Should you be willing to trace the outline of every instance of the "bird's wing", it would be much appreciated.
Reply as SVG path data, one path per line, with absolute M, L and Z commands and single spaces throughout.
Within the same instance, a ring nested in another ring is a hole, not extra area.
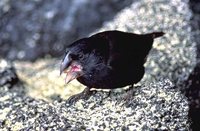
M 105 63 L 109 66 L 113 68 L 117 67 L 121 67 L 123 66 L 125 67 L 130 65 L 128 64 L 138 64 L 133 66 L 137 66 L 143 65 L 147 56 L 149 52 L 152 47 L 153 41 L 153 39 L 161 36 L 165 34 L 162 32 L 155 32 L 141 35 L 137 34 L 130 33 L 118 31 L 105 31 L 92 36 L 90 37 L 95 39 L 92 43 L 96 46 L 93 48 L 95 48 L 100 52 L 104 59 Z M 130 61 L 133 60 L 135 61 Z
M 92 42 L 95 47 L 94 48 L 98 51 L 96 52 L 100 52 L 101 56 L 103 57 L 104 61 L 107 66 L 112 68 L 116 68 L 123 65 L 123 63 L 127 62 L 128 58 L 133 57 L 130 52 L 131 47 L 132 49 L 130 41 L 127 36 L 128 33 L 126 33 L 118 31 L 105 31 L 107 32 L 102 32 L 95 35 L 91 36 Z M 133 39 L 132 37 L 131 39 Z

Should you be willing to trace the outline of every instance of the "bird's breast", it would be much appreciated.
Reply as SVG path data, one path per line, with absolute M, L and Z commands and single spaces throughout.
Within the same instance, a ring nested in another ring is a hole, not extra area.
M 140 81 L 144 74 L 144 68 L 142 65 L 141 67 L 136 69 L 133 67 L 131 67 L 128 71 L 127 69 L 121 70 L 113 70 L 109 68 L 107 68 L 103 70 L 97 70 L 91 73 L 86 74 L 78 78 L 77 80 L 84 85 L 90 88 L 110 89 L 118 88 L 133 84 L 138 82 L 139 81 Z

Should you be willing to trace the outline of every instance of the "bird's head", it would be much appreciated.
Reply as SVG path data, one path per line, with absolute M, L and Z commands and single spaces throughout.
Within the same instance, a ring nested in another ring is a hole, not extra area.
M 68 83 L 74 79 L 75 79 L 83 75 L 83 68 L 81 64 L 78 59 L 80 58 L 77 58 L 81 56 L 76 55 L 69 51 L 67 51 L 61 63 L 60 68 L 60 76 L 62 73 L 66 73 L 65 83 Z
M 88 39 L 86 37 L 75 42 L 68 46 L 67 50 L 63 59 L 60 66 L 60 76 L 62 73 L 66 73 L 66 77 L 65 82 L 68 83 L 74 79 L 75 79 L 82 76 L 83 77 L 89 75 L 91 76 L 93 69 L 96 69 L 97 65 L 102 62 L 101 57 L 96 57 L 100 55 L 101 54 L 97 53 L 99 51 L 95 51 L 92 42 Z

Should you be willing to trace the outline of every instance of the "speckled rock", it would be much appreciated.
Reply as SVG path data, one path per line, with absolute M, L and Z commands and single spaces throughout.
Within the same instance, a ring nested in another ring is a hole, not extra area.
M 173 84 L 168 80 L 161 80 L 161 81 L 147 85 L 124 91 L 114 91 L 109 92 L 103 91 L 93 91 L 91 97 L 86 100 L 80 100 L 76 103 L 70 106 L 64 101 L 54 101 L 53 103 L 49 103 L 42 100 L 36 100 L 21 93 L 14 91 L 10 91 L 6 88 L 0 88 L 0 129 L 3 130 L 42 130 L 41 131 L 50 129 L 53 130 L 114 130 L 152 130 L 156 129 L 161 130 L 188 130 L 189 126 L 189 122 L 187 117 L 188 113 L 188 104 L 186 99 L 180 92 L 173 88 Z M 129 95 L 128 99 L 125 99 L 127 95 Z
M 18 82 L 19 82 L 19 80 L 14 67 L 13 67 L 11 63 L 3 59 L 0 59 L 0 87 L 4 86 L 8 86 L 6 87 L 10 88 Z

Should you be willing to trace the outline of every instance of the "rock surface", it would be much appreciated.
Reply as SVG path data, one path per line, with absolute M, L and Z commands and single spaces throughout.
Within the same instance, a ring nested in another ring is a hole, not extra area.
M 10 62 L 7 61 L 3 59 L 0 59 L 0 88 L 4 86 L 8 86 L 6 87 L 10 88 L 16 84 L 18 82 L 19 82 L 18 76 L 17 75 L 15 71 L 15 69 Z
M 99 91 L 93 91 L 92 96 L 87 100 L 80 100 L 71 106 L 68 105 L 65 101 L 61 100 L 60 102 L 56 101 L 49 103 L 42 100 L 37 100 L 33 98 L 26 96 L 26 94 L 13 91 L 8 91 L 8 88 L 0 88 L 0 130 L 49 130 L 47 129 L 55 130 L 112 130 L 155 130 L 153 129 L 162 130 L 189 130 L 188 111 L 188 103 L 186 98 L 178 91 L 174 89 L 172 83 L 168 80 L 163 80 L 158 82 L 125 91 L 119 92 L 113 91 L 109 92 Z M 123 99 L 128 96 L 129 96 L 127 100 Z

